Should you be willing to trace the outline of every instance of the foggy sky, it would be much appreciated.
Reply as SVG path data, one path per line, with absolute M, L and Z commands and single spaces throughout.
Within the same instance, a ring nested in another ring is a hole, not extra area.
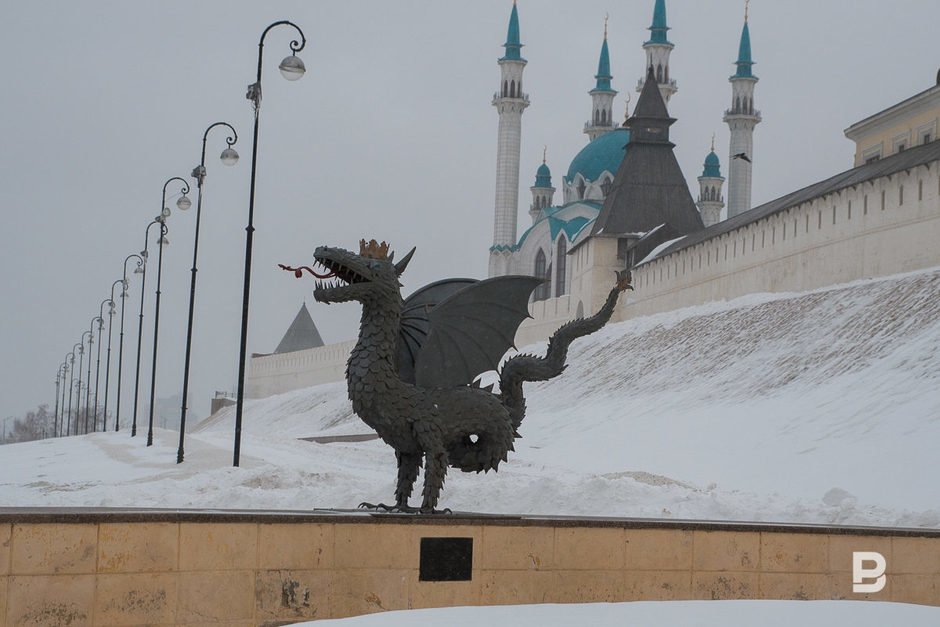
M 446 276 L 484 277 L 492 235 L 497 115 L 491 105 L 511 4 L 510 0 L 363 2 L 8 2 L 0 15 L 0 55 L 4 65 L 0 123 L 0 202 L 3 218 L 0 420 L 54 400 L 56 369 L 96 315 L 127 255 L 143 249 L 145 225 L 159 212 L 162 183 L 172 176 L 187 177 L 199 159 L 203 130 L 214 121 L 230 121 L 239 132 L 239 165 L 228 169 L 218 162 L 225 134 L 214 130 L 209 142 L 200 252 L 190 408 L 204 416 L 213 390 L 233 390 L 236 382 L 252 117 L 244 88 L 255 79 L 258 37 L 270 22 L 289 18 L 305 31 L 307 76 L 291 84 L 276 69 L 295 33 L 285 26 L 273 30 L 266 39 L 257 186 L 249 352 L 271 352 L 305 300 L 326 342 L 350 339 L 358 329 L 358 304 L 323 306 L 312 301 L 312 281 L 298 281 L 275 264 L 308 264 L 317 244 L 356 248 L 359 238 L 387 239 L 400 253 L 418 247 L 404 280 L 404 294 Z M 933 85 L 939 62 L 935 25 L 940 23 L 940 3 L 930 0 L 831 2 L 754 0 L 749 12 L 756 84 L 755 103 L 764 116 L 755 133 L 753 200 L 754 206 L 852 167 L 854 147 L 841 132 L 852 123 Z M 653 0 L 518 1 L 530 107 L 523 116 L 519 230 L 527 227 L 531 185 L 545 145 L 557 192 L 572 157 L 583 147 L 605 14 L 609 13 L 609 45 L 618 116 L 642 73 Z M 730 86 L 743 18 L 743 2 L 667 0 L 672 73 L 680 88 L 670 104 L 677 156 L 693 191 L 713 134 L 726 176 L 729 132 L 720 117 L 730 104 Z M 157 397 L 171 396 L 181 389 L 195 206 L 188 214 L 173 210 L 164 262 Z M 140 285 L 134 277 L 127 302 L 124 409 L 130 407 Z M 141 400 L 149 398 L 154 263 L 148 273 Z

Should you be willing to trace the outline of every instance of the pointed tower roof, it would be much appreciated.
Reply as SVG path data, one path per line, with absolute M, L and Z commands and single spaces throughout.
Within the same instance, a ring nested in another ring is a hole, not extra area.
M 612 91 L 611 86 L 611 82 L 612 77 L 610 69 L 610 64 L 607 37 L 607 24 L 605 19 L 605 24 L 604 37 L 601 49 L 599 60 L 597 73 L 595 77 L 597 81 L 594 91 Z
M 509 23 L 506 42 L 504 45 L 506 52 L 502 59 L 509 60 L 522 60 L 521 53 L 521 47 L 519 23 L 517 8 L 515 0 L 514 0 Z
M 752 60 L 749 30 L 747 19 L 745 19 L 740 40 L 738 58 L 736 62 L 737 70 L 734 77 L 755 78 L 752 73 L 752 67 L 754 63 Z
M 683 235 L 705 228 L 673 151 L 674 145 L 670 142 L 668 129 L 675 121 L 668 113 L 660 91 L 653 75 L 650 70 L 633 114 L 625 124 L 630 130 L 630 143 L 592 230 L 592 236 L 611 236 L 645 233 L 665 223 L 674 231 Z
M 275 354 L 288 353 L 323 346 L 324 343 L 310 315 L 305 302 L 300 309 L 274 352 Z
M 651 26 L 647 29 L 652 32 L 650 38 L 645 44 L 672 44 L 668 40 L 666 34 L 669 29 L 667 25 L 666 14 L 665 0 L 656 0 L 654 8 L 653 20 Z
M 721 178 L 720 167 L 720 161 L 713 148 L 712 151 L 705 157 L 704 166 L 702 177 Z
M 652 66 L 648 70 L 646 79 L 634 110 L 632 118 L 637 118 L 661 120 L 669 120 L 667 127 L 671 125 L 675 120 L 669 117 L 665 102 L 662 97 Z M 625 125 L 629 126 L 626 122 Z

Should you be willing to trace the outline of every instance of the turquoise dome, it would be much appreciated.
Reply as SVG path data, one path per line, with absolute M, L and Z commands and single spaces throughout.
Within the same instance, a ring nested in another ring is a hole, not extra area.
M 615 175 L 625 154 L 625 150 L 630 138 L 629 129 L 619 128 L 598 137 L 585 146 L 573 159 L 568 170 L 565 180 L 569 183 L 573 182 L 577 174 L 589 181 L 596 181 L 604 171 L 609 171 L 611 175 Z
M 705 159 L 704 164 L 703 177 L 720 177 L 720 162 L 718 157 L 714 151 L 711 151 Z
M 549 188 L 552 186 L 551 179 L 551 173 L 549 167 L 543 162 L 537 170 L 534 187 Z

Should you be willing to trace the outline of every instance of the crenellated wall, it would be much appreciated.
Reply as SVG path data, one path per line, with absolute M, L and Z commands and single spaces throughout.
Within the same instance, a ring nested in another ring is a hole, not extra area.
M 440 606 L 699 599 L 873 599 L 940 606 L 940 530 L 619 519 L 534 518 L 472 515 L 424 516 L 333 513 L 124 510 L 11 510 L 0 510 L 0 623 L 13 626 L 176 625 L 274 626 L 314 619 L 342 617 L 389 610 Z M 877 593 L 853 593 L 853 551 L 879 552 L 886 560 L 886 586 Z M 462 580 L 445 581 L 430 573 L 454 566 L 458 559 L 436 556 L 424 542 L 429 538 L 459 538 L 465 550 Z
M 633 271 L 635 290 L 621 297 L 613 322 L 760 292 L 797 292 L 940 265 L 940 160 L 928 164 L 875 179 L 799 204 L 730 232 L 643 264 Z M 594 238 L 575 248 L 568 257 L 570 294 L 531 304 L 532 319 L 523 322 L 515 339 L 518 347 L 545 340 L 557 327 L 580 314 L 591 315 L 601 306 L 613 282 L 614 272 L 624 264 L 617 257 L 617 239 Z M 295 353 L 252 357 L 247 389 L 249 397 L 259 397 L 342 379 L 352 341 Z

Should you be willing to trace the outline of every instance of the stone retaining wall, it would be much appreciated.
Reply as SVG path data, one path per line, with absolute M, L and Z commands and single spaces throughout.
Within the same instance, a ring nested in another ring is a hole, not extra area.
M 337 513 L 38 510 L 0 510 L 0 616 L 4 625 L 182 625 L 271 626 L 311 619 L 348 616 L 387 610 L 438 606 L 680 599 L 869 599 L 940 605 L 940 530 L 923 530 L 645 520 L 452 516 L 373 516 Z M 467 581 L 423 581 L 419 567 L 422 537 L 472 538 L 472 564 Z M 852 592 L 852 552 L 877 551 L 887 559 L 887 586 L 875 595 Z

